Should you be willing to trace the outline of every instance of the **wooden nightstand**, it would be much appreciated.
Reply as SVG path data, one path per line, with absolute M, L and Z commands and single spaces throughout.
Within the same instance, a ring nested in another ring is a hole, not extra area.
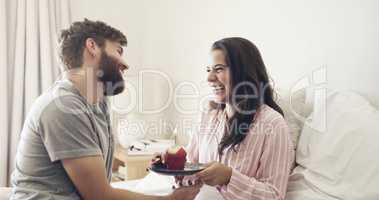
M 119 166 L 125 166 L 126 168 L 126 174 L 122 174 L 125 176 L 125 180 L 129 180 L 140 179 L 146 176 L 148 173 L 147 169 L 150 165 L 151 160 L 153 156 L 154 155 L 128 155 L 128 151 L 124 148 L 119 145 L 118 145 L 115 150 L 113 167 L 113 171 L 117 171 Z

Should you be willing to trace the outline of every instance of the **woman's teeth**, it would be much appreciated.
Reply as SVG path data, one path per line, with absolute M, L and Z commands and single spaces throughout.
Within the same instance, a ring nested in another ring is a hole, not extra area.
M 218 93 L 216 92 L 222 92 L 225 88 L 221 86 L 216 86 L 218 87 L 213 87 L 214 92 Z

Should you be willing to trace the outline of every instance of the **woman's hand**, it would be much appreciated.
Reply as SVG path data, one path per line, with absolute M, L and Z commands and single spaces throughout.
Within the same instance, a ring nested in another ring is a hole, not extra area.
M 196 178 L 197 177 L 206 184 L 212 186 L 223 185 L 227 185 L 229 182 L 232 175 L 232 168 L 217 162 L 213 162 L 206 164 L 206 169 L 196 174 Z

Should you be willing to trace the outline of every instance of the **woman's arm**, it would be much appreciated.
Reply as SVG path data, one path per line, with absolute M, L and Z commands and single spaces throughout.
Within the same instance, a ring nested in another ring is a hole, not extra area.
M 246 200 L 250 199 L 261 200 L 283 200 L 285 197 L 291 167 L 294 160 L 294 152 L 290 138 L 288 126 L 282 121 L 272 127 L 270 132 L 265 134 L 265 140 L 262 155 L 260 159 L 260 165 L 258 169 L 256 177 L 250 177 L 237 171 L 239 170 L 232 169 L 232 174 L 229 182 L 227 185 L 220 188 L 222 196 L 227 200 Z

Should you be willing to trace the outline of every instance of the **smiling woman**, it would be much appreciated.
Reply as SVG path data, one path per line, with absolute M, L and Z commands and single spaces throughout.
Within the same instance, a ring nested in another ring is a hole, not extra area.
M 248 129 L 233 128 L 232 126 L 238 127 L 243 126 L 249 127 L 254 123 L 254 119 L 257 109 L 264 103 L 282 115 L 283 112 L 273 99 L 273 90 L 269 82 L 269 77 L 267 71 L 260 53 L 254 44 L 247 40 L 242 38 L 227 38 L 214 43 L 212 49 L 212 54 L 215 64 L 212 71 L 208 74 L 208 81 L 212 87 L 214 87 L 215 98 L 214 100 L 219 106 L 226 105 L 229 118 L 228 121 L 229 133 L 224 136 L 221 142 L 219 152 L 221 155 L 223 150 L 229 146 L 233 147 L 239 144 L 244 138 Z
M 259 51 L 254 44 L 244 38 L 226 38 L 213 43 L 211 54 L 214 64 L 207 68 L 209 85 L 213 87 L 214 97 L 210 104 L 210 109 L 202 116 L 200 131 L 194 135 L 187 149 L 189 161 L 197 163 L 208 163 L 206 169 L 195 176 L 200 179 L 208 185 L 215 186 L 225 200 L 239 199 L 243 200 L 250 199 L 284 199 L 290 170 L 294 162 L 294 152 L 289 133 L 289 129 L 284 119 L 282 110 L 274 101 L 272 88 L 269 83 L 269 77 Z

